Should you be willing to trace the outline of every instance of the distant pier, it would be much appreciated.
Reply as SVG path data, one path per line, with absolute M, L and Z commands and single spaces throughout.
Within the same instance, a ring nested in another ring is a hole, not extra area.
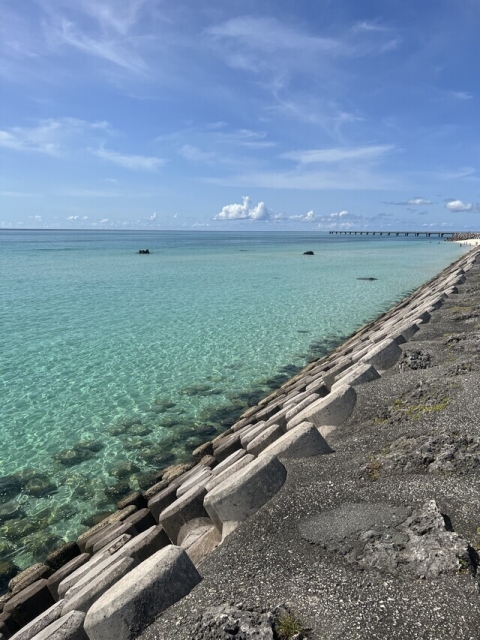
M 406 236 L 419 237 L 423 236 L 428 237 L 450 237 L 457 234 L 459 232 L 447 231 L 329 231 L 329 234 L 340 235 L 376 235 L 383 236 L 381 235 L 392 236 Z

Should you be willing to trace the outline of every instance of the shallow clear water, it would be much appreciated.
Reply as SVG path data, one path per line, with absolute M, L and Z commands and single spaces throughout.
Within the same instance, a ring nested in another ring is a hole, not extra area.
M 111 509 L 116 500 L 104 492 L 118 483 L 114 467 L 127 459 L 135 465 L 121 482 L 137 489 L 138 474 L 186 457 L 193 447 L 215 435 L 254 398 L 263 396 L 310 357 L 322 355 L 361 325 L 378 315 L 460 256 L 466 249 L 457 244 L 415 239 L 329 236 L 321 233 L 268 233 L 0 231 L 0 320 L 3 346 L 0 367 L 2 456 L 0 462 L 0 477 L 27 469 L 20 494 L 6 491 L 0 512 L 0 552 L 23 566 L 43 555 L 57 538 L 75 537 L 87 515 Z M 73 446 L 83 441 L 95 441 L 94 452 Z M 151 255 L 137 255 L 136 250 L 148 246 Z M 66 449 L 68 460 L 53 457 Z M 376 277 L 377 281 L 361 281 L 357 277 Z M 302 255 L 304 250 L 314 250 L 314 257 Z

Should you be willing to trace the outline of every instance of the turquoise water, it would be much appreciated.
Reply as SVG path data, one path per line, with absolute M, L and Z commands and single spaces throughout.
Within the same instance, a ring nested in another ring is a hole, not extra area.
M 60 539 L 73 538 L 93 513 L 111 510 L 119 496 L 143 482 L 142 474 L 186 458 L 194 447 L 223 430 L 247 405 L 267 393 L 312 357 L 324 354 L 361 325 L 378 315 L 460 256 L 467 249 L 451 243 L 414 239 L 330 236 L 320 233 L 88 232 L 73 231 L 0 231 L 0 321 L 2 332 L 0 425 L 2 440 L 0 476 L 7 477 L 0 513 L 0 552 L 23 567 L 40 557 Z M 137 255 L 136 250 L 148 246 L 151 255 Z M 376 277 L 377 281 L 360 281 L 357 277 Z M 304 250 L 314 250 L 315 256 L 302 256 Z M 116 468 L 127 460 L 131 466 Z

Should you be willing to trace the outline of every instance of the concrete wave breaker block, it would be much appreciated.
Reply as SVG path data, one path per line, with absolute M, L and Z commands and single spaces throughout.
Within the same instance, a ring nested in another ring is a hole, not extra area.
M 350 357 L 346 357 L 336 362 L 333 367 L 325 372 L 323 377 L 326 386 L 329 390 L 339 375 L 348 368 L 352 365 L 352 361 Z
M 205 487 L 208 493 L 214 489 L 214 488 L 223 482 L 229 477 L 238 471 L 244 468 L 251 462 L 255 459 L 254 455 L 244 453 L 246 454 L 238 460 L 233 464 L 218 475 L 213 477 L 210 481 Z
M 162 526 L 158 525 L 154 525 L 137 536 L 128 542 L 124 546 L 116 555 L 116 557 L 123 557 L 127 555 L 137 558 L 140 563 L 158 551 L 171 543 Z
M 30 585 L 11 598 L 4 606 L 4 613 L 10 613 L 14 621 L 21 627 L 29 623 L 46 610 L 56 603 L 49 590 L 46 579 L 41 579 Z
M 332 387 L 332 392 L 341 385 L 346 384 L 352 386 L 356 386 L 367 383 L 376 379 L 380 378 L 380 375 L 373 365 L 366 363 L 360 363 L 345 372 L 345 373 Z
M 209 468 L 205 467 L 202 471 L 191 477 L 178 488 L 176 493 L 177 497 L 180 497 L 190 490 L 195 487 L 205 486 L 212 477 L 212 473 Z
M 212 476 L 214 477 L 219 475 L 239 460 L 246 455 L 246 451 L 243 449 L 239 449 L 226 458 L 223 462 L 217 465 L 212 471 Z
M 287 423 L 295 416 L 321 397 L 319 394 L 312 393 L 310 394 L 300 402 L 292 406 L 290 404 L 287 408 L 286 419 Z
M 243 521 L 256 512 L 278 492 L 285 482 L 287 474 L 286 469 L 275 456 L 264 456 L 252 462 L 245 468 L 233 475 L 207 494 L 204 503 L 207 512 L 220 531 L 222 530 L 224 523 L 231 522 L 237 523 Z
M 88 611 L 84 625 L 90 640 L 130 640 L 135 637 L 161 613 L 188 594 L 201 580 L 200 575 L 184 550 L 171 545 L 159 551 L 128 574 L 99 598 Z
M 76 611 L 72 611 L 47 627 L 33 638 L 32 640 L 90 640 L 83 628 L 85 613 Z
M 288 423 L 287 430 L 292 429 L 305 421 L 314 423 L 317 428 L 327 425 L 339 426 L 345 422 L 353 412 L 356 402 L 357 395 L 354 388 L 348 385 L 342 384 L 327 396 L 318 400 L 298 414 Z
M 163 511 L 159 517 L 159 522 L 172 542 L 176 543 L 178 534 L 182 526 L 192 519 L 202 517 L 209 517 L 202 503 L 207 492 L 204 487 L 198 487 L 192 489 L 179 498 Z
M 63 599 L 52 606 L 12 636 L 12 640 L 31 640 L 44 629 L 60 618 L 64 603 Z
M 332 453 L 332 450 L 313 423 L 305 422 L 290 430 L 261 452 L 259 457 L 267 455 L 273 455 L 279 458 L 296 459 L 310 457 Z
M 260 434 L 265 428 L 265 422 L 262 421 L 246 432 L 241 438 L 240 442 L 243 449 L 247 449 L 248 444 Z
M 90 554 L 85 553 L 78 556 L 59 569 L 47 579 L 47 585 L 55 600 L 58 600 L 58 585 L 67 577 L 83 565 L 90 559 Z
M 285 427 L 278 425 L 273 425 L 267 428 L 248 444 L 247 449 L 247 454 L 257 456 L 266 448 L 285 433 Z
M 394 365 L 400 357 L 402 353 L 402 351 L 398 344 L 392 339 L 386 339 L 378 344 L 377 346 L 372 349 L 362 358 L 361 362 L 373 365 L 378 372 L 381 373 Z
M 240 437 L 241 439 L 241 431 L 238 431 L 227 436 L 219 441 L 217 446 L 214 450 L 213 454 L 219 464 L 228 457 L 232 453 L 237 450 L 241 448 Z
M 64 606 L 62 610 L 62 615 L 66 615 L 69 611 L 82 611 L 86 613 L 93 603 L 111 587 L 136 566 L 139 564 L 135 559 L 129 557 L 125 557 L 112 565 L 106 570 L 83 586 L 83 588 L 78 591 L 67 600 L 70 592 L 67 592 Z

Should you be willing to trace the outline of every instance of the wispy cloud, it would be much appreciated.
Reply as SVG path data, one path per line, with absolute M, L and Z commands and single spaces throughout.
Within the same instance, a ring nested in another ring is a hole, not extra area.
M 74 118 L 44 119 L 33 127 L 13 127 L 7 130 L 0 130 L 0 147 L 21 152 L 32 152 L 45 154 L 53 156 L 60 156 L 68 149 L 71 142 L 100 132 L 104 133 L 108 131 L 109 126 L 107 122 L 88 122 Z
M 416 197 L 410 199 L 406 201 L 383 201 L 382 204 L 390 205 L 403 206 L 416 206 L 433 205 L 434 203 L 426 198 L 420 197 Z
M 469 93 L 464 91 L 451 91 L 450 94 L 453 98 L 463 101 L 470 100 L 474 97 Z
M 344 148 L 340 147 L 334 148 L 318 149 L 298 151 L 293 151 L 282 154 L 281 158 L 297 161 L 301 164 L 322 163 L 335 163 L 354 160 L 371 160 L 376 159 L 384 155 L 393 149 L 393 145 L 379 145 L 375 146 Z
M 164 159 L 152 156 L 133 155 L 122 153 L 104 148 L 100 148 L 98 149 L 89 149 L 93 154 L 101 159 L 127 169 L 138 171 L 154 171 L 166 164 Z

